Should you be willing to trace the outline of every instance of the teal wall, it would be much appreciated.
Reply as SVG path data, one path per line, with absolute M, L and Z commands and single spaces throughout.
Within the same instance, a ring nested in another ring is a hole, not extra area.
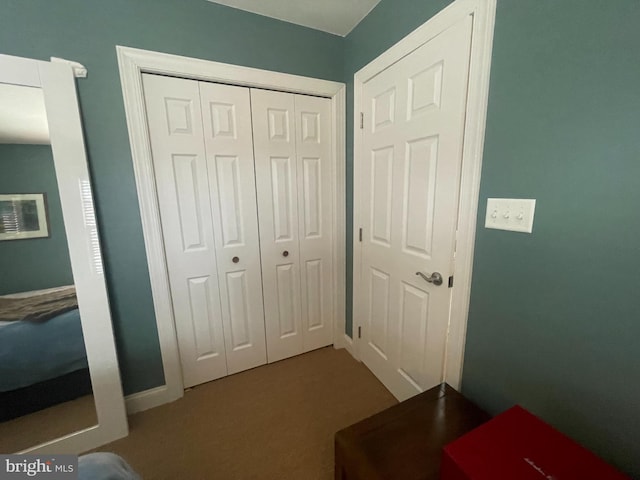
M 3 0 L 0 18 L 0 52 L 7 54 L 48 60 L 50 56 L 68 58 L 82 63 L 88 68 L 89 78 L 78 81 L 79 95 L 99 222 L 118 352 L 126 395 L 157 386 L 164 382 L 146 260 L 115 49 L 116 44 L 338 81 L 343 79 L 343 38 L 239 11 L 202 0 L 55 0 Z
M 640 39 L 640 3 L 636 0 L 547 0 L 499 2 L 497 18 L 480 200 L 479 223 L 484 216 L 488 196 L 537 198 L 533 235 L 478 229 L 463 381 L 463 391 L 495 413 L 517 402 L 540 415 L 613 462 L 640 477 L 640 278 Z
M 640 3 L 636 0 L 499 0 L 497 12 L 472 290 L 463 378 L 463 392 L 494 414 L 518 402 L 624 470 L 640 479 L 640 303 L 637 296 L 640 289 L 640 92 Z M 431 16 L 444 2 L 384 0 L 346 40 L 346 77 L 352 81 L 352 73 Z M 530 235 L 483 229 L 487 197 L 537 198 L 534 232 Z M 389 19 L 393 32 L 382 26 Z
M 32 145 L 0 144 L 0 194 L 45 193 L 50 237 L 7 241 L 0 241 L 0 295 L 25 291 L 49 288 L 73 284 L 73 280 L 53 160 L 50 145 Z

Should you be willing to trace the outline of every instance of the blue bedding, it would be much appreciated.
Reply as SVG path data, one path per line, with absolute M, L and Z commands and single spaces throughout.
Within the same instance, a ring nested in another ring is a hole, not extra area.
M 115 454 L 107 452 L 100 452 L 80 456 L 78 460 L 78 480 L 141 480 L 141 477 L 137 475 L 128 463 L 121 457 Z
M 0 328 L 0 392 L 7 392 L 61 376 L 88 367 L 78 308 L 56 316 L 42 323 L 23 321 L 9 322 Z

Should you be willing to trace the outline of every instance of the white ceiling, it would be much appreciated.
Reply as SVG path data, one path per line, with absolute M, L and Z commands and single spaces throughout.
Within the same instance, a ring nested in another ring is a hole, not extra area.
M 42 89 L 8 84 L 0 84 L 0 143 L 23 144 L 50 144 L 49 133 L 43 94 Z
M 277 19 L 315 29 L 338 35 L 345 36 L 378 4 L 380 0 L 208 0 L 216 3 Z

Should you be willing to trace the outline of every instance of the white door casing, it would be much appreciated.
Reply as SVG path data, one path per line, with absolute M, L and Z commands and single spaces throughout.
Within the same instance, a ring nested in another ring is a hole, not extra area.
M 235 86 L 199 82 L 204 129 L 204 134 L 217 256 L 218 273 L 227 362 L 227 373 L 232 374 L 266 363 L 266 353 L 259 242 L 256 199 L 250 100 L 249 89 Z
M 331 344 L 333 339 L 332 291 L 331 287 L 332 221 L 329 195 L 331 175 L 329 163 L 332 142 L 329 100 L 285 93 L 251 89 L 259 216 L 268 360 L 272 362 Z
M 362 102 L 364 115 L 361 200 L 362 210 L 361 225 L 363 229 L 361 274 L 362 284 L 362 331 L 361 358 L 395 396 L 402 400 L 440 383 L 443 377 L 449 317 L 450 295 L 446 279 L 452 274 L 459 191 L 472 25 L 472 17 L 468 16 L 362 85 Z M 444 285 L 437 286 L 417 276 L 418 270 L 428 275 L 437 271 L 445 278 Z
M 250 115 L 248 91 L 239 87 L 205 84 L 190 80 L 143 75 L 150 136 L 175 323 L 185 387 L 192 386 L 265 363 L 266 359 L 263 325 L 262 297 L 258 247 Z
M 333 234 L 332 271 L 332 282 L 334 322 L 334 347 L 346 348 L 353 353 L 353 342 L 345 332 L 345 267 L 346 257 L 345 234 L 346 223 L 345 196 L 345 107 L 346 87 L 343 83 L 163 53 L 121 46 L 116 46 L 134 172 L 155 313 L 166 384 L 126 397 L 127 412 L 133 413 L 173 401 L 182 396 L 184 386 L 170 293 L 153 165 L 152 154 L 142 81 L 143 74 L 148 73 L 289 92 L 328 98 L 331 103 L 332 133 L 333 141 L 331 159 L 331 201 Z

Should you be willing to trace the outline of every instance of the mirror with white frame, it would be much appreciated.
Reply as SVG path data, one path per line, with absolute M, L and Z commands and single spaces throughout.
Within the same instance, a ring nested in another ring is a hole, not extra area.
M 0 276 L 0 452 L 15 452 L 94 426 L 97 420 L 87 360 L 54 166 L 42 89 L 22 85 L 0 84 L 0 264 L 2 272 Z
M 104 275 L 75 87 L 74 69 L 69 61 L 45 62 L 0 54 L 0 452 L 79 453 L 127 435 L 127 425 Z

